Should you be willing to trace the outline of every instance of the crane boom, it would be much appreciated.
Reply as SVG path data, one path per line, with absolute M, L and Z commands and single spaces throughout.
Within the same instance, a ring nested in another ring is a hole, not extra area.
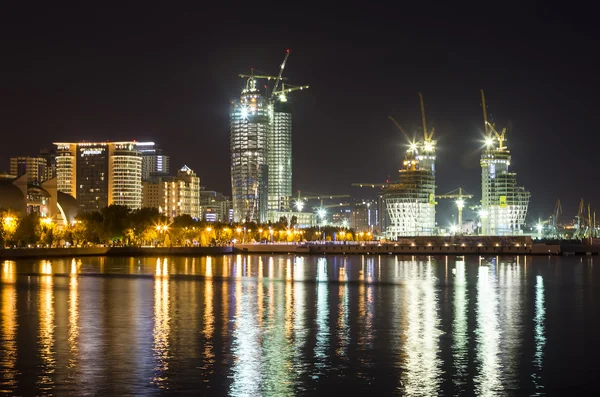
M 279 73 L 276 79 L 274 87 L 270 97 L 270 99 L 273 99 L 276 92 L 279 86 L 280 80 L 281 82 L 283 72 L 288 58 L 290 54 L 289 48 L 286 52 L 283 63 L 281 64 Z
M 485 133 L 486 137 L 490 138 L 492 136 L 491 135 L 488 131 L 488 126 L 489 122 L 488 122 L 486 105 L 484 91 L 485 90 L 481 89 L 482 106 L 483 110 L 484 124 Z
M 419 93 L 420 102 L 422 119 L 424 138 L 424 142 L 431 142 L 434 133 L 434 129 L 433 127 L 431 131 L 428 131 L 427 127 L 425 110 L 424 106 L 424 102 L 423 98 L 422 93 Z
M 408 134 L 404 128 L 391 116 L 387 116 L 405 136 L 410 143 L 411 141 L 411 140 Z

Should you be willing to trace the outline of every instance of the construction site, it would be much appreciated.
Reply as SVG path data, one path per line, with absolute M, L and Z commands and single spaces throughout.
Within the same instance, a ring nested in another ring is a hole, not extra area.
M 558 221 L 563 209 L 559 200 L 549 219 L 525 226 L 531 194 L 517 182 L 517 174 L 511 170 L 511 152 L 507 143 L 507 128 L 499 128 L 488 120 L 488 110 L 484 90 L 480 91 L 484 140 L 479 160 L 481 172 L 481 201 L 468 202 L 476 196 L 459 187 L 441 195 L 436 189 L 436 157 L 437 141 L 434 137 L 435 129 L 428 125 L 423 94 L 418 93 L 420 109 L 420 138 L 412 138 L 396 119 L 388 117 L 408 142 L 397 178 L 383 183 L 355 183 L 351 186 L 379 188 L 377 202 L 369 199 L 353 201 L 348 194 L 305 193 L 292 195 L 292 107 L 287 97 L 291 92 L 309 89 L 308 85 L 296 86 L 289 84 L 284 72 L 291 51 L 287 50 L 277 76 L 251 69 L 250 74 L 239 74 L 245 82 L 239 98 L 231 101 L 230 124 L 230 138 L 233 221 L 275 222 L 294 219 L 297 227 L 309 227 L 325 225 L 368 231 L 380 239 L 398 241 L 402 238 L 434 236 L 529 236 L 540 239 L 572 239 L 595 238 L 599 235 L 594 212 L 582 199 L 574 222 L 563 225 Z M 442 228 L 436 220 L 436 210 L 439 200 L 450 200 L 455 207 L 451 225 Z M 467 223 L 463 221 L 463 209 L 473 210 Z
M 461 188 L 442 194 L 436 194 L 436 142 L 433 138 L 434 128 L 428 129 L 423 96 L 419 92 L 422 128 L 422 138 L 418 140 L 411 140 L 406 130 L 392 116 L 388 117 L 406 137 L 409 143 L 397 181 L 385 183 L 356 183 L 352 186 L 379 188 L 385 216 L 385 231 L 382 235 L 389 240 L 397 240 L 402 237 L 432 236 L 445 234 L 460 235 L 464 233 L 462 214 L 467 199 L 474 197 Z M 510 171 L 511 154 L 506 144 L 506 127 L 499 133 L 493 124 L 488 121 L 484 92 L 481 89 L 481 95 L 485 136 L 485 146 L 480 158 L 481 174 L 481 204 L 471 207 L 478 209 L 477 236 L 522 236 L 530 197 L 530 193 L 517 183 L 516 173 Z M 453 199 L 458 213 L 457 221 L 448 231 L 436 226 L 436 207 L 438 199 Z

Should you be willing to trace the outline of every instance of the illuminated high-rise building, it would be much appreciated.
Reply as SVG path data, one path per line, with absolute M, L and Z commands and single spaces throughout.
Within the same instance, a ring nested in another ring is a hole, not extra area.
M 165 155 L 160 147 L 153 142 L 138 142 L 137 147 L 142 156 L 142 180 L 148 180 L 155 176 L 165 176 L 169 174 L 170 162 L 169 156 Z
M 142 200 L 142 189 L 141 180 L 142 158 L 135 141 L 127 141 L 125 142 L 104 142 L 54 143 L 57 147 L 56 163 L 57 167 L 57 185 L 59 191 L 66 193 L 76 198 L 80 211 L 84 212 L 100 210 L 111 204 L 127 206 L 131 209 L 140 209 Z
M 276 221 L 291 211 L 290 200 L 292 193 L 292 109 L 287 100 L 287 94 L 293 91 L 305 89 L 309 86 L 292 86 L 282 83 L 286 79 L 282 76 L 289 54 L 289 49 L 286 54 L 278 76 L 242 75 L 247 81 L 239 100 L 232 101 L 230 121 L 231 168 L 233 213 L 235 221 Z M 268 80 L 263 90 L 259 87 L 258 80 Z M 268 81 L 276 81 L 268 88 Z
M 406 152 L 403 167 L 399 172 L 399 184 L 389 184 L 384 192 L 383 198 L 387 214 L 386 234 L 388 238 L 394 239 L 400 236 L 424 236 L 433 235 L 435 231 L 435 178 L 436 142 L 433 138 L 433 129 L 429 131 L 426 124 L 425 113 L 422 95 L 419 93 L 423 126 L 423 140 L 416 142 L 412 142 Z M 394 120 L 398 127 L 402 128 Z
M 257 87 L 257 79 L 250 77 L 238 100 L 232 100 L 230 114 L 230 143 L 233 217 L 235 222 L 248 221 L 264 222 L 266 218 L 268 198 L 268 139 L 272 127 L 273 109 L 268 98 L 262 95 Z
M 269 135 L 268 141 L 268 211 L 288 211 L 292 192 L 292 110 L 290 104 L 286 102 L 279 101 L 274 103 L 273 122 L 272 128 Z
M 499 134 L 494 125 L 488 122 L 484 94 L 482 89 L 482 102 L 486 137 L 485 148 L 482 152 L 480 163 L 482 171 L 482 195 L 481 208 L 479 213 L 481 222 L 481 231 L 483 235 L 508 235 L 521 234 L 528 208 L 530 193 L 517 184 L 516 173 L 508 171 L 511 161 L 511 154 L 506 145 L 505 129 Z
M 384 199 L 389 221 L 386 230 L 386 234 L 391 240 L 401 236 L 425 236 L 434 234 L 435 224 L 435 142 L 431 141 L 411 145 L 407 151 L 403 163 L 403 167 L 399 172 L 399 184 L 389 185 L 384 194 Z

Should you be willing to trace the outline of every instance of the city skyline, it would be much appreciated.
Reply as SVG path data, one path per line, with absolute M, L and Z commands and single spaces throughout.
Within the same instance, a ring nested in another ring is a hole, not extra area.
M 29 22 L 23 18 L 24 9 L 14 11 L 17 17 L 9 26 L 19 32 L 34 22 L 40 26 L 21 37 L 9 47 L 8 75 L 1 129 L 10 135 L 0 151 L 0 159 L 7 168 L 9 156 L 33 155 L 39 147 L 50 146 L 51 140 L 150 139 L 160 142 L 176 164 L 187 164 L 199 173 L 206 187 L 229 194 L 228 115 L 227 102 L 239 92 L 241 82 L 236 75 L 252 66 L 279 65 L 282 50 L 290 47 L 295 56 L 287 71 L 291 81 L 311 83 L 311 89 L 295 104 L 293 156 L 294 190 L 307 190 L 333 194 L 350 192 L 355 196 L 367 196 L 371 192 L 352 190 L 351 182 L 382 182 L 394 178 L 402 162 L 405 139 L 386 118 L 391 114 L 412 133 L 418 134 L 418 108 L 413 101 L 417 92 L 423 92 L 428 102 L 428 115 L 438 138 L 436 189 L 441 193 L 462 186 L 479 200 L 479 156 L 483 131 L 479 93 L 481 87 L 488 93 L 492 120 L 502 126 L 509 126 L 508 137 L 519 183 L 531 191 L 530 220 L 548 217 L 558 197 L 562 200 L 566 216 L 575 215 L 580 197 L 598 207 L 600 200 L 598 188 L 588 183 L 584 172 L 573 173 L 563 164 L 577 164 L 593 158 L 597 139 L 585 126 L 592 122 L 595 99 L 591 89 L 598 80 L 587 61 L 586 47 L 594 38 L 566 14 L 558 16 L 546 7 L 537 17 L 534 9 L 520 9 L 522 15 L 511 19 L 511 29 L 499 31 L 505 12 L 490 17 L 484 30 L 476 18 L 459 18 L 454 24 L 436 14 L 431 18 L 441 23 L 426 34 L 413 31 L 425 12 L 411 9 L 397 26 L 379 28 L 363 38 L 351 31 L 344 40 L 319 26 L 303 35 L 294 23 L 277 38 L 267 38 L 260 44 L 225 43 L 233 36 L 215 23 L 201 29 L 215 30 L 210 41 L 203 40 L 199 50 L 192 51 L 192 38 L 184 40 L 180 47 L 161 50 L 172 57 L 150 57 L 148 46 L 156 36 L 148 21 L 136 20 L 137 42 L 120 43 L 117 37 L 132 37 L 133 30 L 118 17 L 104 47 L 91 46 L 80 53 L 71 51 L 81 44 L 65 33 L 54 32 L 42 40 L 37 34 L 46 23 L 36 13 Z M 163 17 L 148 9 L 142 13 L 171 27 L 180 22 L 181 28 L 165 35 L 168 41 L 190 27 L 192 18 L 172 11 Z M 388 26 L 393 18 L 382 15 L 365 15 L 364 32 L 378 24 Z M 81 43 L 99 43 L 85 27 L 74 24 L 82 30 Z M 562 137 L 569 131 L 582 131 L 584 143 Z M 66 65 L 61 70 L 49 67 L 56 62 Z M 459 46 L 453 38 L 464 35 L 465 39 Z M 61 62 L 68 53 L 76 62 Z M 39 49 L 43 41 L 53 52 Z M 200 29 L 190 36 L 196 38 L 204 31 Z M 446 39 L 443 32 L 452 27 Z M 160 72 L 161 79 L 150 77 Z M 31 148 L 32 140 L 41 142 Z

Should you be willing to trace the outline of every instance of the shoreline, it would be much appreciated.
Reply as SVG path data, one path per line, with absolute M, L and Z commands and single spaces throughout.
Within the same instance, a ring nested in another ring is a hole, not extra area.
M 215 247 L 105 247 L 73 248 L 22 248 L 0 249 L 0 260 L 11 259 L 56 258 L 69 257 L 102 256 L 211 256 L 242 254 L 279 254 L 302 255 L 415 255 L 536 255 L 544 256 L 553 255 L 600 255 L 600 245 L 566 244 L 535 244 L 527 246 L 417 246 L 384 244 L 282 244 L 236 244 L 235 246 Z

